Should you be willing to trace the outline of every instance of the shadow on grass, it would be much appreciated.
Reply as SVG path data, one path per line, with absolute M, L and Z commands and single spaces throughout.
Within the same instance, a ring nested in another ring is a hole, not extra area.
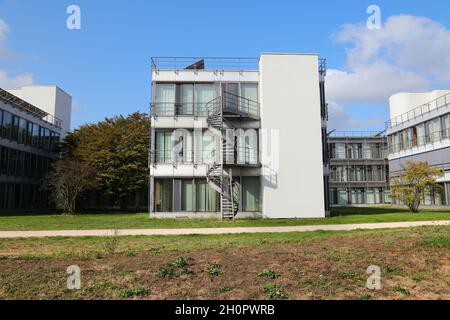
M 407 209 L 400 208 L 384 207 L 336 207 L 331 209 L 331 213 L 332 217 L 342 216 L 361 215 L 376 215 L 380 214 L 403 213 L 408 213 Z
M 50 209 L 46 210 L 0 210 L 0 217 L 33 216 L 47 216 L 51 215 L 60 216 L 64 216 L 64 214 L 60 211 Z M 83 210 L 83 212 L 78 212 L 74 214 L 74 216 L 93 215 L 98 215 L 105 214 L 110 215 L 115 214 L 119 215 L 124 214 L 130 214 L 130 215 L 143 213 L 143 210 L 131 210 L 127 211 L 113 210 Z

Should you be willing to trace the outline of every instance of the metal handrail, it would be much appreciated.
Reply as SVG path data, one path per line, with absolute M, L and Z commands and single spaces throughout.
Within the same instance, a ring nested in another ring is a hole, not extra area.
M 240 71 L 248 70 L 250 71 L 259 69 L 259 58 L 249 57 L 152 57 L 151 60 L 152 70 L 197 70 L 195 71 L 203 70 L 217 70 Z
M 329 137 L 343 137 L 341 138 L 350 137 L 365 137 L 384 138 L 385 136 L 385 131 L 338 131 L 334 131 L 329 133 L 328 134 Z
M 389 146 L 389 153 L 394 153 L 411 149 L 415 147 L 418 147 L 433 143 L 440 142 L 444 140 L 450 139 L 450 128 L 443 130 L 438 130 L 431 132 L 428 136 L 427 134 L 414 137 L 406 140 L 406 146 L 403 140 L 402 142 L 399 136 L 399 143 L 393 143 L 391 138 L 388 142 Z
M 13 107 L 18 109 L 29 114 L 34 117 L 59 128 L 63 127 L 62 126 L 62 120 L 44 111 L 14 95 L 1 88 L 0 89 L 0 99 L 9 104 Z
M 414 119 L 425 114 L 430 112 L 434 110 L 438 110 L 442 107 L 447 106 L 450 102 L 450 93 L 445 95 L 444 95 L 424 104 L 405 113 L 386 121 L 386 129 L 393 128 L 403 123 Z
M 180 154 L 176 155 L 176 150 L 172 149 L 158 149 L 150 151 L 151 164 L 193 164 L 197 165 L 208 164 L 218 164 L 224 161 L 218 157 L 220 156 L 215 149 L 210 150 L 198 149 L 183 150 Z M 258 151 L 256 148 L 246 147 L 236 147 L 237 157 L 234 161 L 234 163 L 225 163 L 228 164 L 236 164 L 240 165 L 247 164 L 251 165 L 259 163 Z M 204 152 L 210 152 L 205 155 Z
M 240 113 L 252 116 L 259 117 L 260 113 L 260 106 L 259 102 L 240 96 L 228 92 L 224 92 L 224 111 L 229 112 Z

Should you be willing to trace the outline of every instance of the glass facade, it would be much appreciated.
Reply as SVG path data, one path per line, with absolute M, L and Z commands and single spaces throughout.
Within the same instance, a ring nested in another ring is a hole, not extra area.
M 329 177 L 330 190 L 329 195 L 331 205 L 368 205 L 390 203 L 388 180 L 387 143 L 383 138 L 377 137 L 360 138 L 344 137 L 335 138 L 331 137 L 329 141 L 330 172 Z
M 167 178 L 155 179 L 154 186 L 154 211 L 162 213 L 177 212 L 220 212 L 220 194 L 210 187 L 206 179 L 196 178 L 189 179 Z M 235 177 L 235 191 L 239 196 L 240 199 L 238 205 L 241 212 L 260 212 L 261 208 L 261 193 L 260 177 Z
M 31 121 L 29 121 L 6 110 L 0 108 L 0 136 L 1 140 L 0 147 L 0 209 L 29 209 L 48 208 L 48 192 L 40 190 L 40 181 L 47 173 L 53 160 L 52 155 L 58 148 L 60 137 L 58 133 Z
M 389 152 L 392 153 L 410 149 L 416 147 L 422 146 L 429 143 L 435 143 L 450 138 L 450 130 L 449 123 L 450 114 L 445 114 L 447 115 L 440 116 L 423 123 L 421 123 L 413 127 L 405 129 L 388 136 Z

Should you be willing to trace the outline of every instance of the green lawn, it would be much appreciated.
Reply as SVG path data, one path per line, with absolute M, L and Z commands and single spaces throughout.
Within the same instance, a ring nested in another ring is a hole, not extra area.
M 410 213 L 403 209 L 384 207 L 375 207 L 371 208 L 335 208 L 332 213 L 333 217 L 325 219 L 296 219 L 272 220 L 268 219 L 252 220 L 223 221 L 216 219 L 149 219 L 146 213 L 113 214 L 109 213 L 101 214 L 80 214 L 75 216 L 24 214 L 0 214 L 0 230 L 66 230 L 95 229 L 132 229 L 155 228 L 201 228 L 214 227 L 218 228 L 231 227 L 248 227 L 281 226 L 362 223 L 437 220 L 450 220 L 450 211 L 426 211 L 416 214 Z

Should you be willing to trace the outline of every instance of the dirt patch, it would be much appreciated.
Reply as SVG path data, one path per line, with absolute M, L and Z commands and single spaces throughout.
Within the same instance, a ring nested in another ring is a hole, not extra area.
M 269 299 L 271 288 L 276 288 L 278 296 L 293 299 L 450 299 L 450 254 L 447 247 L 430 247 L 417 244 L 422 232 L 415 231 L 407 235 L 391 233 L 389 237 L 375 233 L 364 235 L 335 237 L 290 243 L 261 244 L 221 249 L 199 249 L 184 253 L 174 252 L 143 251 L 68 257 L 60 256 L 44 258 L 33 257 L 23 258 L 6 258 L 0 261 L 0 298 L 5 299 Z M 66 289 L 66 268 L 70 265 L 78 265 L 82 270 L 81 290 L 73 291 Z M 382 270 L 382 290 L 372 291 L 366 288 L 367 275 L 366 270 L 369 265 L 378 265 Z M 268 268 L 280 276 L 274 279 L 257 275 Z

